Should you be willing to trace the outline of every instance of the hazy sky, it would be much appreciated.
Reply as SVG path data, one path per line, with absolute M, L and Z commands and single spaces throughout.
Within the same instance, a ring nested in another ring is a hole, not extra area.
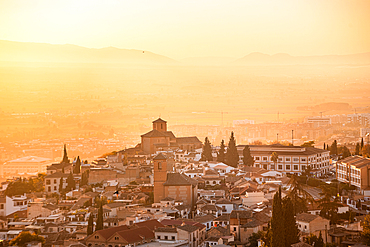
M 258 0 L 224 1 L 214 0 L 206 1 L 170 0 L 166 1 L 118 0 L 39 0 L 0 0 L 0 39 L 6 40 L 63 44 L 67 43 L 96 48 L 111 46 L 122 48 L 146 50 L 178 59 L 187 57 L 206 56 L 218 56 L 241 57 L 251 52 L 261 52 L 271 54 L 283 52 L 293 55 L 313 55 L 357 53 L 370 51 L 370 0 Z

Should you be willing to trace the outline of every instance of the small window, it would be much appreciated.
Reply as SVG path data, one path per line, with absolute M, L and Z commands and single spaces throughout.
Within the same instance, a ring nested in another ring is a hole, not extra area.
M 165 240 L 168 240 L 168 236 L 164 236 Z
M 255 160 L 258 161 L 260 160 L 260 157 L 255 157 Z
M 157 236 L 157 239 L 160 239 L 160 236 Z
M 99 239 L 99 236 L 97 235 L 96 234 L 94 238 L 96 239 Z
M 298 170 L 298 165 L 294 165 L 294 170 Z
M 267 157 L 263 157 L 263 161 L 267 161 L 269 159 Z
M 290 161 L 290 158 L 286 158 L 286 161 Z
M 290 165 L 286 165 L 286 170 L 290 170 L 291 169 Z
M 171 239 L 174 240 L 175 240 L 175 236 L 172 236 Z
M 158 169 L 161 170 L 162 168 L 162 163 L 160 162 L 158 162 Z
M 281 170 L 283 169 L 283 166 L 282 165 L 278 165 L 278 169 Z

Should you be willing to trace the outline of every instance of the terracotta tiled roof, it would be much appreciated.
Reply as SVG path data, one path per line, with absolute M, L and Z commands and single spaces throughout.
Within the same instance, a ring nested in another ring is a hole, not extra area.
M 166 123 L 166 121 L 160 118 L 157 119 L 152 122 L 153 123 Z
M 183 230 L 189 232 L 193 232 L 199 229 L 197 226 L 193 225 L 185 225 L 177 227 L 178 229 Z
M 216 217 L 210 214 L 202 216 L 195 216 L 194 221 L 201 223 L 205 223 L 208 222 L 213 221 Z
M 201 144 L 202 142 L 195 136 L 191 136 L 193 137 L 177 137 L 176 139 L 176 143 L 181 144 L 188 144 L 197 143 Z
M 50 178 L 58 178 L 60 179 L 61 177 L 66 178 L 70 175 L 68 174 L 67 174 L 60 172 L 56 172 L 51 174 L 50 174 L 45 177 L 45 179 Z
M 154 157 L 153 160 L 166 160 L 167 158 L 161 153 L 160 153 Z
M 320 216 L 307 213 L 300 213 L 302 214 L 298 214 L 296 217 L 296 221 L 310 222 L 316 219 L 317 218 L 321 217 Z
M 217 199 L 216 204 L 234 204 L 232 202 L 224 198 L 222 198 L 218 200 Z
M 252 211 L 248 210 L 249 211 L 245 210 L 233 210 L 230 215 L 230 218 L 235 219 L 237 219 L 239 216 L 239 219 L 245 218 L 247 219 L 251 218 L 253 214 Z
M 174 185 L 172 186 L 181 185 L 197 185 L 198 182 L 195 180 L 183 174 L 177 173 L 168 173 L 166 182 L 162 185 L 167 186 L 169 186 Z
M 106 240 L 112 236 L 114 234 L 119 231 L 128 230 L 129 228 L 129 226 L 125 225 L 121 225 L 123 226 L 119 226 L 110 228 L 97 231 L 92 235 L 98 234 L 104 238 Z
M 135 223 L 134 225 L 138 226 L 139 227 L 146 227 L 152 231 L 153 231 L 157 228 L 160 227 L 164 227 L 164 225 L 162 223 L 155 219 L 151 219 L 153 220 L 148 220 L 143 222 Z
M 176 233 L 177 231 L 177 229 L 173 227 L 160 227 L 156 229 L 155 228 L 155 232 L 165 232 Z
M 117 232 L 118 236 L 119 235 L 130 244 L 135 243 L 142 242 L 140 241 L 154 239 L 154 232 L 146 227 L 140 227 L 138 228 L 133 229 Z

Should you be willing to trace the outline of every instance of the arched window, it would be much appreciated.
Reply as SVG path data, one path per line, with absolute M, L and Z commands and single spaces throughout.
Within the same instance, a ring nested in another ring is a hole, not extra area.
M 161 170 L 162 168 L 162 163 L 160 162 L 158 162 L 158 169 Z

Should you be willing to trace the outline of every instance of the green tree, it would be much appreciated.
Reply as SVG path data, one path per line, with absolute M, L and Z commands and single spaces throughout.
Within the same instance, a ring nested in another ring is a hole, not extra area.
M 370 246 L 370 214 L 367 214 L 365 217 L 364 221 L 363 222 L 363 230 L 361 234 L 362 238 L 363 238 L 364 242 L 365 245 Z
M 301 146 L 302 147 L 314 147 L 315 142 L 313 141 L 306 141 L 308 142 L 304 142 Z
M 281 197 L 281 187 L 280 187 L 278 192 L 274 194 L 273 203 L 272 213 L 271 224 L 271 229 L 272 233 L 271 240 L 271 246 L 274 247 L 286 247 L 285 243 L 284 214 Z
M 317 243 L 318 239 L 317 236 L 311 233 L 310 235 L 306 237 L 305 242 L 308 244 L 313 245 L 316 241 Z
M 81 187 L 88 184 L 89 172 L 89 170 L 87 170 L 83 172 L 81 176 L 80 184 L 80 188 Z
M 212 151 L 212 147 L 210 142 L 207 136 L 205 139 L 205 141 L 203 147 L 202 155 L 202 159 L 200 160 L 207 161 L 213 161 Z
M 277 170 L 277 164 L 278 158 L 279 158 L 277 153 L 275 152 L 274 151 L 271 155 L 271 159 L 274 163 L 274 170 Z
M 302 176 L 307 177 L 307 178 L 311 176 L 311 172 L 313 169 L 311 165 L 307 165 L 302 173 Z
M 338 141 L 334 140 L 330 148 L 330 154 L 333 155 L 337 155 L 338 153 L 337 142 Z
M 62 193 L 63 191 L 63 187 L 64 181 L 63 177 L 61 177 L 59 183 L 59 193 Z
M 220 150 L 218 152 L 217 157 L 217 161 L 220 162 L 225 162 L 225 147 L 224 140 L 222 140 L 220 146 Z
M 27 245 L 27 243 L 37 241 L 35 242 L 40 242 L 43 244 L 45 243 L 45 239 L 41 236 L 34 234 L 29 233 L 31 232 L 25 231 L 23 232 L 21 232 L 16 238 L 12 239 L 9 243 L 10 246 L 18 246 L 23 247 Z
M 322 191 L 319 195 L 323 196 L 319 201 L 319 207 L 321 208 L 320 215 L 321 216 L 331 221 L 331 224 L 335 224 L 337 222 L 338 218 L 338 207 L 341 205 L 337 202 L 338 200 L 337 196 L 332 199 L 333 195 L 333 190 L 331 187 L 327 186 L 321 186 Z
M 72 173 L 71 171 L 67 178 L 67 184 L 66 191 L 68 192 L 75 189 L 76 187 L 74 178 Z
M 324 243 L 321 232 L 320 230 L 319 237 L 318 236 L 317 240 L 314 244 L 314 247 L 324 247 Z
M 361 150 L 364 146 L 364 141 L 362 136 L 361 141 Z
M 90 213 L 88 221 L 87 232 L 88 237 L 90 235 L 94 232 L 94 228 L 93 215 L 94 214 Z
M 349 149 L 345 146 L 344 146 L 341 148 L 342 158 L 346 158 L 352 155 L 351 154 L 351 153 Z
M 291 200 L 288 196 L 282 200 L 283 213 L 284 223 L 285 243 L 286 247 L 290 247 L 293 244 L 299 242 L 299 231 L 296 222 L 295 218 L 293 205 Z
M 81 161 L 79 156 L 78 156 L 74 167 L 73 172 L 75 174 L 79 174 L 81 170 Z
M 263 238 L 265 234 L 263 233 L 265 232 L 259 231 L 256 233 L 252 233 L 252 234 L 248 239 L 248 243 L 249 241 L 248 247 L 258 247 L 258 240 Z
M 326 145 L 324 141 L 323 147 L 324 151 L 326 149 Z
M 70 163 L 70 161 L 68 157 L 66 148 L 66 144 L 64 144 L 64 149 L 62 162 L 60 163 Z
M 358 142 L 356 145 L 355 151 L 355 155 L 360 155 L 360 145 Z
M 254 158 L 251 155 L 250 149 L 249 145 L 246 145 L 243 150 L 243 164 L 246 166 L 253 166 L 254 162 Z
M 94 231 L 102 230 L 103 228 L 103 203 L 100 203 L 99 209 L 98 210 L 98 214 L 96 224 L 96 230 Z
M 225 158 L 226 160 L 226 164 L 228 165 L 236 168 L 238 164 L 239 160 L 239 157 L 236 146 L 236 141 L 234 137 L 234 133 L 232 132 L 231 131 L 230 141 L 229 139 L 228 147 Z

